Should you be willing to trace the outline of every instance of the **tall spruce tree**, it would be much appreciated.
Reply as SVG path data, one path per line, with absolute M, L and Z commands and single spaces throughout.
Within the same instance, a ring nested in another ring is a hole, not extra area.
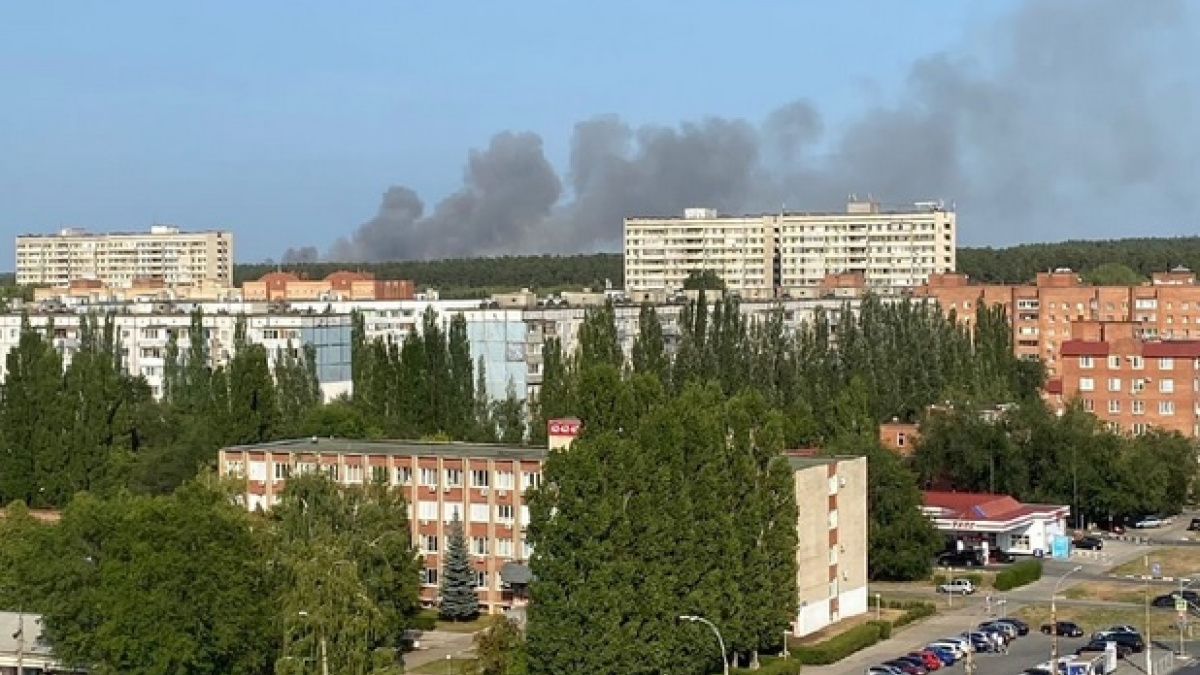
M 475 573 L 469 558 L 466 539 L 462 523 L 456 513 L 448 525 L 445 546 L 445 560 L 440 581 L 440 593 L 439 614 L 443 619 L 455 621 L 471 620 L 479 615 L 479 601 L 475 590 L 476 582 Z

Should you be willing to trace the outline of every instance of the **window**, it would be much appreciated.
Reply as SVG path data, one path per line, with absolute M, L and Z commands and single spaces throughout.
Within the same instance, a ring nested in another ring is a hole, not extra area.
M 291 469 L 290 465 L 286 463 L 276 462 L 273 465 L 273 471 L 275 480 L 286 480 L 290 477 Z
M 249 478 L 253 481 L 261 481 L 265 482 L 267 477 L 266 463 L 261 461 L 252 461 L 249 465 Z
M 511 539 L 503 538 L 498 538 L 495 540 L 496 546 L 496 555 L 505 558 L 511 558 L 513 550 L 513 543 Z
M 1089 392 L 1094 390 L 1094 379 L 1090 377 L 1085 377 L 1079 379 L 1079 390 Z
M 1144 423 L 1134 423 L 1131 427 L 1131 431 L 1133 435 L 1141 435 L 1145 433 L 1148 429 L 1148 425 Z
M 472 503 L 470 507 L 469 515 L 472 522 L 483 522 L 485 523 L 489 521 L 489 508 L 487 504 Z
M 476 588 L 484 589 L 488 588 L 488 571 L 475 571 L 475 584 Z
M 1165 416 L 1174 415 L 1175 409 L 1175 402 L 1170 400 L 1159 401 L 1158 410 L 1159 414 Z
M 345 465 L 345 482 L 350 483 L 362 483 L 363 473 L 363 469 L 361 465 Z
M 445 485 L 451 487 L 461 486 L 462 482 L 462 473 L 461 469 L 448 469 L 450 468 L 444 470 L 445 481 Z
M 484 469 L 485 470 L 471 470 L 471 483 L 472 487 L 485 488 L 490 486 L 490 474 L 488 470 Z
M 425 467 L 420 469 L 420 484 L 428 486 L 437 486 L 438 482 L 437 469 Z
M 1108 413 L 1113 414 L 1119 414 L 1121 411 L 1121 402 L 1118 400 L 1108 400 Z
M 435 535 L 425 535 L 423 543 L 423 550 L 427 553 L 438 553 L 438 537 Z
M 471 543 L 471 553 L 474 555 L 488 555 L 488 539 L 485 537 L 473 537 Z
M 1120 378 L 1108 378 L 1108 391 L 1113 392 L 1117 392 L 1121 391 L 1122 382 Z
M 838 479 L 835 475 L 828 478 L 828 495 L 836 495 L 838 492 Z
M 513 473 L 510 471 L 496 471 L 495 476 L 496 483 L 495 488 L 503 490 L 509 490 L 513 489 L 515 483 Z
M 1139 356 L 1134 356 L 1130 358 L 1131 362 L 1131 368 L 1137 370 L 1143 369 L 1144 365 L 1143 357 Z
M 1082 401 L 1084 410 L 1088 412 L 1094 412 L 1094 400 L 1090 398 L 1082 399 Z
M 521 490 L 526 490 L 531 488 L 540 486 L 541 478 L 541 474 L 538 472 L 522 472 Z
M 1174 365 L 1174 359 L 1170 357 L 1159 358 L 1159 370 L 1172 370 Z
M 828 516 L 828 525 L 831 530 L 837 527 L 838 519 L 838 515 L 836 509 L 829 511 Z
M 387 471 L 386 467 L 380 466 L 371 466 L 371 480 L 372 484 L 379 484 L 387 482 Z
M 833 598 L 838 597 L 838 582 L 836 579 L 829 582 L 828 589 L 828 597 Z
M 524 525 L 528 525 L 530 521 L 530 516 L 529 507 L 523 504 L 520 508 L 520 523 Z
M 1081 356 L 1079 360 L 1079 367 L 1082 369 L 1089 369 L 1093 368 L 1094 362 L 1093 357 L 1089 356 Z
M 1161 379 L 1159 382 L 1159 391 L 1162 393 L 1173 393 L 1174 391 L 1173 379 L 1166 378 L 1168 379 Z
M 422 501 L 418 503 L 418 516 L 420 520 L 436 520 L 438 515 L 438 506 L 437 502 L 429 501 Z
M 398 467 L 395 469 L 396 483 L 400 485 L 410 485 L 412 481 L 412 469 L 409 467 Z
M 438 583 L 438 570 L 435 568 L 426 568 L 422 570 L 421 579 L 422 584 L 428 586 L 436 586 Z
M 896 441 L 897 447 L 903 448 L 906 444 L 906 434 L 903 432 L 898 432 L 897 434 Z
M 836 546 L 834 546 L 829 548 L 828 555 L 828 563 L 831 565 L 836 565 L 838 561 L 838 551 Z
M 237 477 L 241 477 L 244 475 L 245 467 L 244 462 L 240 460 L 227 460 L 225 463 L 225 472 L 228 476 Z
M 1120 367 L 1121 360 L 1119 356 L 1108 356 L 1108 368 L 1114 370 L 1118 370 Z
M 513 520 L 514 512 L 514 507 L 510 504 L 500 504 L 496 506 L 497 520 L 504 522 L 510 522 Z
M 1131 402 L 1131 410 L 1134 415 L 1140 415 L 1144 414 L 1145 410 L 1145 401 L 1138 399 L 1136 399 Z
M 1030 537 L 1027 535 L 1012 535 L 1010 539 L 1011 548 L 1014 549 L 1028 551 L 1030 550 Z
M 455 520 L 462 521 L 462 508 L 460 504 L 454 503 L 456 504 L 446 504 L 444 515 L 444 522 L 449 523 Z
M 1132 389 L 1133 393 L 1139 393 L 1144 392 L 1145 388 L 1146 380 L 1144 379 L 1135 379 L 1132 383 Z

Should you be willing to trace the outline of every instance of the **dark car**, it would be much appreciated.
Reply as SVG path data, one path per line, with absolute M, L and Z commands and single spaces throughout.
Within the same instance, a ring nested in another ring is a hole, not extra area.
M 1175 599 L 1173 595 L 1161 595 L 1154 598 L 1151 603 L 1154 607 L 1161 608 L 1170 608 L 1174 607 Z
M 1200 518 L 1193 518 L 1190 522 L 1188 529 L 1190 531 L 1200 531 Z
M 884 663 L 883 665 L 890 666 L 899 669 L 907 675 L 924 675 L 927 671 L 923 667 L 919 667 L 914 663 L 907 660 L 895 659 Z
M 1045 624 L 1040 627 L 1041 632 L 1047 635 L 1055 635 L 1065 637 L 1082 637 L 1085 633 L 1076 623 L 1068 621 L 1059 621 L 1054 624 Z
M 1127 632 L 1106 632 L 1098 635 L 1093 641 L 1114 642 L 1120 647 L 1125 647 L 1134 653 L 1142 653 L 1145 649 L 1145 642 L 1140 634 Z
M 1091 550 L 1103 550 L 1104 543 L 1102 539 L 1093 535 L 1089 535 L 1078 538 L 1074 541 L 1073 546 L 1078 549 Z
M 983 566 L 983 562 L 980 558 L 979 554 L 973 551 L 952 551 L 943 553 L 938 557 L 937 562 L 938 566 L 945 567 L 978 567 Z
M 1107 641 L 1097 640 L 1092 640 L 1077 650 L 1076 655 L 1082 655 L 1086 653 L 1103 653 L 1107 651 Z M 1124 659 L 1133 653 L 1133 649 L 1117 641 L 1116 648 L 1118 658 Z
M 1013 626 L 1017 629 L 1017 635 L 1024 636 L 1028 634 L 1030 629 L 1027 623 L 1019 619 L 1010 617 L 1005 617 L 1007 618 L 998 619 L 997 622 L 1006 623 Z
M 917 675 L 927 675 L 929 671 L 928 667 L 925 664 L 924 659 L 919 657 L 901 656 L 896 659 L 897 661 L 906 662 L 914 666 L 917 670 Z
M 991 562 L 998 564 L 1007 564 L 1015 562 L 1016 558 L 1012 555 L 1003 551 L 994 551 L 991 555 Z

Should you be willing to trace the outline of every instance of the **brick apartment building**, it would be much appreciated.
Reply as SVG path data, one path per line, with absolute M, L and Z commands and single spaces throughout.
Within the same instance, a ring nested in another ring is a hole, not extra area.
M 311 280 L 290 272 L 276 271 L 267 274 L 255 281 L 245 281 L 242 286 L 242 297 L 249 302 L 312 301 L 316 300 L 340 301 L 410 300 L 415 297 L 414 283 L 410 280 L 376 280 L 373 274 L 366 272 L 336 271 L 319 280 Z
M 1061 405 L 1078 397 L 1084 407 L 1115 430 L 1139 435 L 1151 426 L 1192 436 L 1200 435 L 1200 339 L 1180 339 L 1162 340 L 1149 338 L 1144 324 L 1137 321 L 1084 321 L 1073 324 L 1073 338 L 1060 344 L 1061 374 L 1048 383 L 1047 392 L 1052 401 Z M 1181 308 L 1169 315 L 1192 322 L 1169 325 L 1189 326 L 1195 324 L 1195 318 Z M 1186 302 L 1194 306 L 1196 301 L 1173 299 L 1165 302 L 1178 307 Z
M 972 324 L 979 301 L 1004 305 L 1012 321 L 1014 348 L 1019 357 L 1043 359 L 1050 377 L 1061 373 L 1060 347 L 1077 336 L 1075 324 L 1092 321 L 1137 323 L 1145 338 L 1170 340 L 1200 338 L 1200 289 L 1193 272 L 1184 268 L 1154 274 L 1148 284 L 1137 286 L 1086 286 L 1075 272 L 1064 268 L 1038 274 L 1033 285 L 1001 285 L 973 284 L 965 274 L 953 273 L 932 275 L 926 284 L 914 290 L 914 297 L 934 298 L 945 311 L 954 311 L 965 326 Z
M 268 509 L 277 503 L 290 475 L 319 470 L 345 486 L 384 481 L 402 492 L 408 503 L 413 541 L 425 559 L 421 588 L 422 604 L 436 605 L 448 524 L 456 513 L 463 524 L 476 579 L 478 597 L 485 612 L 498 613 L 525 606 L 531 551 L 525 532 L 530 520 L 525 491 L 540 483 L 542 467 L 549 451 L 567 448 L 580 431 L 579 420 L 567 419 L 550 421 L 548 448 L 484 444 L 399 441 L 351 441 L 336 439 L 304 439 L 226 448 L 219 452 L 219 473 L 245 481 L 244 504 L 251 509 Z M 867 611 L 867 470 L 865 458 L 820 457 L 802 453 L 788 457 L 794 471 L 799 545 L 797 549 L 799 610 L 793 629 L 797 635 L 809 634 L 837 621 Z

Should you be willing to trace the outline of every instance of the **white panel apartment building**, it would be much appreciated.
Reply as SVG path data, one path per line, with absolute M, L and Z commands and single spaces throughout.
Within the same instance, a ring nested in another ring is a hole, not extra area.
M 710 270 L 721 276 L 729 290 L 746 298 L 759 298 L 798 292 L 815 287 L 829 274 L 861 273 L 870 289 L 884 294 L 919 286 L 932 274 L 953 271 L 956 265 L 956 213 L 937 202 L 920 203 L 903 210 L 884 210 L 875 202 L 850 201 L 844 213 L 786 213 L 736 217 L 720 216 L 710 209 L 688 209 L 682 218 L 630 218 L 625 220 L 625 288 L 634 298 L 640 293 L 679 289 L 692 270 Z
M 63 286 L 78 280 L 95 280 L 115 288 L 130 288 L 136 280 L 158 279 L 168 286 L 208 284 L 228 287 L 232 282 L 233 248 L 232 233 L 223 231 L 185 232 L 174 226 L 156 225 L 147 232 L 137 233 L 125 232 L 98 234 L 75 228 L 67 228 L 54 235 L 24 235 L 16 238 L 16 283 Z

